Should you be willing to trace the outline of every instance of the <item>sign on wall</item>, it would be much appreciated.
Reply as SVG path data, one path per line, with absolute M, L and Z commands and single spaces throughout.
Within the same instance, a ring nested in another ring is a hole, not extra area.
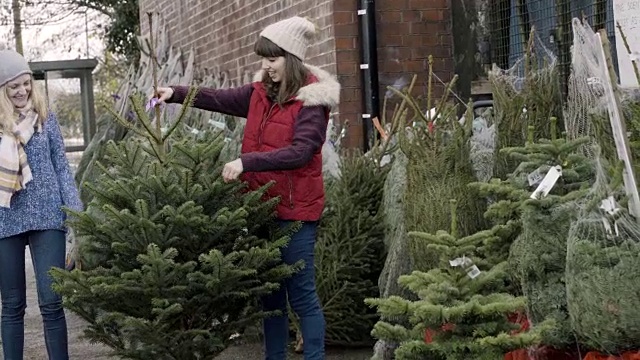
M 640 67 L 640 0 L 613 0 L 614 16 L 615 23 L 620 25 L 629 45 L 632 54 L 630 55 L 625 47 L 623 39 L 616 25 L 616 44 L 620 82 L 622 87 L 635 87 L 639 86 L 631 59 L 637 59 L 636 62 Z

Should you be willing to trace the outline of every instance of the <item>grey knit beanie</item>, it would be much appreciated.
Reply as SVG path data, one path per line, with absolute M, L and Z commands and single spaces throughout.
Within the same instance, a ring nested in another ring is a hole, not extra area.
M 11 50 L 0 50 L 0 88 L 9 82 L 25 74 L 32 74 L 32 72 L 27 61 L 22 55 L 15 51 Z

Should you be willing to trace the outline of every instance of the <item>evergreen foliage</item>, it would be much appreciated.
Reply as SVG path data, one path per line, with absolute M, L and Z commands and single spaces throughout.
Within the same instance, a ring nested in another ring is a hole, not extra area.
M 211 359 L 231 343 L 230 336 L 268 316 L 257 305 L 257 299 L 273 291 L 283 279 L 291 275 L 296 269 L 281 263 L 279 247 L 288 243 L 288 232 L 272 232 L 272 239 L 261 238 L 265 228 L 272 228 L 277 199 L 264 201 L 265 188 L 255 191 L 245 191 L 243 183 L 223 183 L 219 158 L 224 145 L 223 135 L 210 133 L 190 134 L 179 127 L 189 106 L 184 106 L 178 117 L 166 130 L 160 128 L 158 116 L 153 123 L 146 114 L 139 99 L 132 98 L 139 126 L 117 116 L 119 123 L 139 135 L 120 142 L 109 142 L 105 150 L 109 166 L 99 165 L 103 173 L 94 184 L 86 184 L 93 198 L 84 212 L 74 213 L 69 226 L 84 239 L 79 257 L 89 259 L 81 271 L 53 271 L 56 291 L 63 295 L 65 307 L 90 323 L 85 333 L 90 340 L 108 345 L 118 357 L 131 359 L 152 360 L 161 359 Z M 192 103 L 197 89 L 191 88 L 186 104 Z
M 384 299 L 369 299 L 368 303 L 376 307 L 383 317 L 407 317 L 411 325 L 407 327 L 382 321 L 376 324 L 373 333 L 375 337 L 400 344 L 394 353 L 397 359 L 461 360 L 466 359 L 503 359 L 505 353 L 537 343 L 540 337 L 538 333 L 511 334 L 520 327 L 509 321 L 509 315 L 523 311 L 525 306 L 525 298 L 504 293 L 504 280 L 508 276 L 505 263 L 494 267 L 477 255 L 476 250 L 488 239 L 495 236 L 492 230 L 486 230 L 464 237 L 457 237 L 455 206 L 453 202 L 451 234 L 441 230 L 435 234 L 413 232 L 409 234 L 424 242 L 427 247 L 439 256 L 439 267 L 426 272 L 415 271 L 410 275 L 402 276 L 399 281 L 419 297 L 418 301 L 413 301 L 394 296 Z M 425 340 L 425 331 L 439 329 L 431 342 Z
M 562 348 L 574 341 L 568 321 L 565 279 L 565 263 L 569 226 L 578 213 L 574 201 L 583 195 L 594 178 L 592 164 L 578 150 L 590 140 L 585 138 L 571 141 L 557 137 L 552 129 L 551 140 L 542 139 L 533 143 L 533 129 L 530 128 L 530 140 L 525 146 L 508 148 L 500 150 L 507 156 L 520 164 L 504 181 L 494 179 L 488 183 L 473 184 L 483 193 L 492 196 L 495 202 L 490 205 L 486 215 L 496 223 L 497 236 L 485 244 L 481 252 L 494 264 L 507 260 L 514 274 L 511 292 L 524 294 L 527 298 L 527 316 L 534 327 L 550 317 L 554 319 L 555 329 L 545 333 L 544 344 Z M 546 197 L 531 199 L 531 195 L 550 169 L 557 165 L 562 166 L 562 175 Z M 551 128 L 555 129 L 555 119 L 551 118 Z
M 386 255 L 384 240 L 384 214 L 381 207 L 384 184 L 389 167 L 381 168 L 370 158 L 355 152 L 341 156 L 340 177 L 326 180 L 326 208 L 320 223 L 315 255 L 316 277 L 317 290 L 324 312 L 326 323 L 326 340 L 327 344 L 351 345 L 349 346 L 371 344 L 370 332 L 377 319 L 377 314 L 363 302 L 366 298 L 378 296 L 378 279 L 383 267 Z

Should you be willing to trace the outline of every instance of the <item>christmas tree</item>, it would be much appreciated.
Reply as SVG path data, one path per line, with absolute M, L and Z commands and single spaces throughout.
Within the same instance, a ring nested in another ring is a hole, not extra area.
M 326 331 L 326 340 L 328 344 L 350 345 L 366 345 L 372 342 L 370 332 L 378 318 L 374 311 L 363 303 L 366 298 L 377 296 L 379 292 L 377 283 L 385 261 L 384 231 L 385 227 L 381 205 L 384 185 L 388 168 L 380 168 L 373 159 L 358 153 L 349 153 L 341 158 L 339 178 L 328 180 L 326 185 L 327 191 L 327 205 L 320 223 L 315 257 L 316 265 L 317 291 L 323 306 L 327 326 Z
M 509 320 L 509 315 L 523 311 L 526 299 L 501 292 L 504 288 L 504 279 L 508 276 L 505 265 L 492 266 L 476 254 L 476 249 L 495 234 L 490 230 L 483 231 L 461 238 L 457 236 L 455 202 L 452 200 L 452 221 L 451 232 L 440 231 L 435 234 L 419 233 L 414 232 L 409 234 L 418 241 L 425 242 L 430 250 L 438 254 L 440 260 L 439 267 L 426 272 L 415 271 L 410 275 L 402 276 L 398 281 L 418 296 L 417 302 L 394 296 L 384 299 L 369 299 L 368 303 L 376 307 L 382 316 L 390 317 L 399 316 L 408 318 L 412 326 L 406 327 L 381 321 L 374 327 L 373 336 L 400 344 L 395 353 L 396 359 L 431 359 L 435 360 L 502 359 L 505 353 L 535 344 L 541 338 L 537 332 L 514 334 L 520 327 Z M 438 330 L 430 339 L 426 339 L 433 330 Z M 539 332 L 546 327 L 540 326 Z
M 629 351 L 636 353 L 640 342 L 640 314 L 637 310 L 640 306 L 640 292 L 638 259 L 640 258 L 640 223 L 637 217 L 630 212 L 628 207 L 629 197 L 625 194 L 622 178 L 622 165 L 613 170 L 615 165 L 608 163 L 600 153 L 597 158 L 596 181 L 587 195 L 579 203 L 580 207 L 579 214 L 571 224 L 568 239 L 566 267 L 568 310 L 571 321 L 572 329 L 580 344 L 588 349 L 616 355 Z
M 556 328 L 546 333 L 545 344 L 563 348 L 573 341 L 568 321 L 566 295 L 564 280 L 567 236 L 571 222 L 578 213 L 572 201 L 585 194 L 585 189 L 594 178 L 591 162 L 579 154 L 579 149 L 590 140 L 586 138 L 570 141 L 555 136 L 556 119 L 551 118 L 551 140 L 542 139 L 533 143 L 533 129 L 530 128 L 530 139 L 525 146 L 502 149 L 505 154 L 519 163 L 518 167 L 503 181 L 496 179 L 486 184 L 476 184 L 484 194 L 491 194 L 496 201 L 488 208 L 487 215 L 498 224 L 499 235 L 485 245 L 482 251 L 495 263 L 508 259 L 516 282 L 512 287 L 511 292 L 522 292 L 527 298 L 527 314 L 530 322 L 536 326 L 550 317 L 555 319 Z M 545 176 L 550 176 L 559 169 L 561 173 L 555 183 L 551 183 L 547 194 L 532 196 L 536 189 L 546 185 Z
M 55 288 L 64 298 L 64 306 L 90 323 L 85 335 L 91 340 L 109 346 L 118 357 L 133 359 L 211 359 L 231 344 L 231 336 L 268 315 L 260 311 L 255 300 L 277 288 L 280 281 L 294 272 L 295 268 L 281 264 L 279 248 L 287 243 L 287 232 L 268 231 L 274 218 L 277 199 L 263 201 L 265 189 L 245 192 L 240 182 L 227 184 L 222 181 L 220 156 L 224 143 L 223 135 L 204 132 L 197 134 L 183 130 L 181 124 L 190 106 L 184 106 L 178 117 L 165 128 L 160 126 L 159 116 L 152 122 L 138 98 L 132 97 L 139 127 L 118 116 L 119 122 L 138 135 L 117 144 L 111 141 L 105 149 L 109 166 L 100 165 L 102 174 L 95 183 L 86 184 L 93 198 L 84 212 L 73 214 L 69 224 L 84 240 L 79 256 L 93 259 L 80 271 L 54 271 Z M 192 87 L 185 105 L 191 104 L 197 91 Z
M 449 210 L 441 205 L 452 198 L 457 199 L 459 216 L 457 226 L 463 236 L 472 234 L 486 227 L 486 223 L 480 215 L 486 210 L 486 202 L 474 191 L 470 191 L 468 184 L 477 181 L 471 159 L 471 139 L 473 132 L 473 111 L 466 111 L 464 121 L 459 118 L 457 107 L 448 102 L 449 96 L 456 82 L 457 76 L 446 86 L 443 97 L 433 101 L 431 97 L 433 57 L 429 57 L 430 75 L 428 79 L 427 116 L 421 112 L 416 100 L 409 92 L 405 93 L 392 89 L 414 110 L 413 127 L 398 133 L 399 147 L 407 158 L 406 175 L 406 188 L 403 195 L 406 229 L 431 233 L 449 226 L 451 219 Z M 419 259 L 412 255 L 412 267 L 417 270 L 427 271 L 438 264 L 438 256 L 418 249 L 411 249 L 410 253 L 423 252 Z M 403 110 L 398 116 L 406 114 Z

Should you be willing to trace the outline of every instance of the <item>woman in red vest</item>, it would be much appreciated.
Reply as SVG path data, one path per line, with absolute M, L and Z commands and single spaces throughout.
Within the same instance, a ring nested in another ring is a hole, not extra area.
M 304 64 L 305 54 L 316 27 L 305 18 L 293 17 L 268 26 L 261 33 L 254 47 L 255 52 L 261 59 L 262 68 L 252 83 L 238 88 L 220 90 L 200 88 L 193 107 L 247 118 L 240 157 L 224 166 L 222 174 L 225 181 L 234 181 L 240 178 L 248 183 L 250 189 L 257 189 L 275 179 L 275 184 L 268 192 L 268 197 L 280 197 L 277 213 L 280 226 L 286 226 L 295 221 L 303 221 L 302 228 L 294 234 L 288 246 L 282 250 L 283 261 L 290 265 L 304 259 L 305 268 L 286 281 L 278 291 L 262 300 L 265 311 L 281 310 L 283 315 L 264 319 L 266 360 L 286 360 L 289 329 L 287 310 L 287 300 L 301 321 L 305 360 L 324 360 L 325 321 L 315 288 L 314 249 L 318 222 L 322 214 L 325 200 L 322 172 L 322 146 L 325 140 L 330 111 L 339 103 L 340 84 L 330 74 L 316 67 Z M 158 89 L 160 102 L 183 103 L 189 88 L 185 85 Z

